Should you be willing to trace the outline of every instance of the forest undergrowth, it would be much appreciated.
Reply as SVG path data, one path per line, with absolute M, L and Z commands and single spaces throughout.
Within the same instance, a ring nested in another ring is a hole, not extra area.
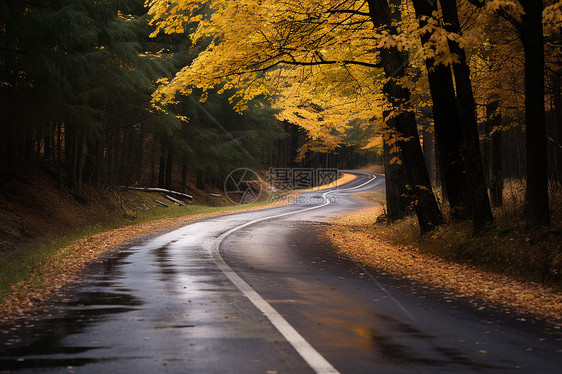
M 415 245 L 425 252 L 437 255 L 445 259 L 477 267 L 489 271 L 505 274 L 521 280 L 543 283 L 562 291 L 562 187 L 555 185 L 551 186 L 550 200 L 552 224 L 549 228 L 525 230 L 525 184 L 520 180 L 505 180 L 504 201 L 501 207 L 494 208 L 495 223 L 479 236 L 473 236 L 470 222 L 454 222 L 449 219 L 449 223 L 426 235 L 420 236 L 416 221 L 410 218 L 391 224 L 378 235 L 392 243 L 407 245 Z

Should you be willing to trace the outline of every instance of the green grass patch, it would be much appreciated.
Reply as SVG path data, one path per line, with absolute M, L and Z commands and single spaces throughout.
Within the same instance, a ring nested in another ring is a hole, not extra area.
M 77 240 L 87 237 L 104 230 L 103 227 L 92 226 L 87 228 L 77 229 L 74 233 L 65 235 L 57 238 L 33 243 L 20 247 L 13 251 L 0 257 L 0 301 L 1 303 L 6 293 L 10 290 L 11 286 L 25 280 L 32 280 L 38 287 L 42 287 L 41 281 L 32 276 L 38 273 L 45 265 L 49 260 L 53 254 Z

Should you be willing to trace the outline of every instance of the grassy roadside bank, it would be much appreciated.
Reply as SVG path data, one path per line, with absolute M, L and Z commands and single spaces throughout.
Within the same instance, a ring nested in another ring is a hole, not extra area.
M 561 210 L 557 199 L 553 204 L 553 227 L 526 233 L 521 212 L 508 209 L 496 211 L 496 224 L 485 234 L 479 237 L 470 236 L 471 226 L 469 222 L 453 223 L 446 224 L 431 234 L 421 237 L 414 218 L 409 218 L 393 223 L 376 222 L 377 217 L 383 213 L 382 205 L 378 205 L 337 219 L 326 233 L 326 237 L 343 254 L 370 267 L 403 277 L 430 288 L 435 287 L 468 299 L 479 305 L 483 302 L 545 319 L 557 326 L 562 326 L 562 295 L 560 281 L 561 238 L 560 218 Z M 372 201 L 381 199 L 376 192 L 361 196 Z
M 244 206 L 220 207 L 211 207 L 194 205 L 185 207 L 173 207 L 142 213 L 132 222 L 128 220 L 88 227 L 74 232 L 74 234 L 45 243 L 25 247 L 3 257 L 0 261 L 0 323 L 5 323 L 42 308 L 45 302 L 59 289 L 69 282 L 77 278 L 86 265 L 106 252 L 133 238 L 144 235 L 162 233 L 202 219 L 228 213 L 258 210 L 280 205 L 262 202 Z
M 151 221 L 158 221 L 173 224 L 175 218 L 181 218 L 185 216 L 206 216 L 226 213 L 243 209 L 266 207 L 265 201 L 248 206 L 212 207 L 200 205 L 172 206 L 168 208 L 156 206 L 143 211 L 136 211 L 134 217 L 119 215 L 111 218 L 107 221 L 76 228 L 60 236 L 45 240 L 39 240 L 23 246 L 0 257 L 0 302 L 11 285 L 28 278 L 33 272 L 42 267 L 49 257 L 61 249 L 68 246 L 78 240 L 85 238 L 93 238 L 98 234 L 129 226 L 139 225 Z

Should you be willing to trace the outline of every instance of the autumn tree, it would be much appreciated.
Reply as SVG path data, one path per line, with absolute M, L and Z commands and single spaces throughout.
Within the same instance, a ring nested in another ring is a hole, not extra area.
M 453 218 L 465 218 L 470 210 L 465 174 L 465 166 L 462 152 L 463 144 L 463 134 L 459 124 L 460 120 L 455 91 L 454 84 L 449 65 L 439 54 L 439 49 L 443 50 L 443 46 L 439 44 L 439 31 L 441 27 L 439 19 L 433 16 L 438 15 L 437 2 L 426 0 L 412 0 L 420 28 L 421 47 L 428 51 L 424 53 L 428 79 L 432 100 L 433 117 L 439 157 L 442 170 L 442 178 L 445 188 L 445 192 L 452 211 Z
M 546 145 L 546 130 L 544 74 L 545 63 L 544 50 L 543 19 L 543 0 L 493 1 L 489 2 L 482 0 L 471 0 L 470 2 L 477 6 L 492 12 L 511 23 L 521 41 L 524 53 L 525 118 L 527 161 L 527 228 L 531 229 L 537 227 L 550 225 L 550 220 L 548 197 L 548 167 Z M 554 12 L 561 7 L 559 3 L 552 5 L 550 10 Z
M 289 1 L 282 3 L 266 1 L 228 2 L 217 1 L 203 2 L 192 0 L 170 2 L 154 0 L 149 2 L 157 32 L 182 32 L 193 21 L 200 22 L 191 36 L 194 43 L 207 38 L 214 40 L 192 64 L 184 68 L 173 80 L 167 82 L 155 93 L 155 100 L 163 105 L 173 100 L 176 94 L 189 93 L 196 87 L 205 91 L 216 87 L 239 88 L 234 98 L 243 110 L 248 99 L 262 94 L 273 95 L 280 92 L 283 99 L 291 96 L 282 94 L 284 81 L 292 79 L 291 86 L 297 88 L 315 81 L 316 88 L 321 85 L 336 94 L 341 94 L 339 98 L 340 105 L 316 105 L 345 110 L 347 104 L 358 117 L 383 119 L 384 112 L 401 149 L 411 195 L 413 196 L 422 231 L 429 231 L 441 222 L 441 216 L 432 192 L 418 137 L 414 113 L 409 108 L 409 90 L 399 81 L 404 78 L 408 61 L 396 42 L 388 3 L 384 1 L 363 3 L 358 1 L 343 2 L 325 1 L 306 3 Z M 310 121 L 309 133 L 315 137 L 315 132 L 327 134 L 321 140 L 338 144 L 338 127 L 347 126 L 351 121 L 338 122 L 328 121 L 329 113 L 323 109 L 316 122 Z M 390 110 L 384 111 L 376 103 L 383 87 Z M 297 104 L 282 113 L 303 117 L 302 105 Z M 211 9 L 206 16 L 195 16 L 191 13 L 206 6 Z M 319 97 L 307 97 L 308 101 L 317 101 Z M 307 106 L 317 112 L 312 102 Z M 382 66 L 386 77 L 379 72 Z M 293 112 L 294 106 L 302 108 Z
M 415 208 L 422 232 L 426 232 L 431 230 L 442 223 L 442 217 L 431 189 L 431 185 L 419 141 L 415 116 L 411 111 L 399 110 L 399 113 L 390 120 L 389 124 L 397 131 L 398 141 L 405 165 L 406 178 L 410 185 L 411 192 L 416 200 Z M 392 106 L 398 108 L 410 102 L 410 93 L 408 89 L 399 83 L 397 79 L 405 77 L 405 69 L 408 64 L 408 60 L 404 53 L 399 50 L 397 45 L 391 44 L 380 49 L 380 57 L 386 75 L 388 79 L 384 86 L 383 91 L 388 95 L 388 99 Z M 386 27 L 390 35 L 396 35 L 397 31 L 392 24 L 391 11 L 388 1 L 368 0 L 370 18 L 375 28 Z
M 485 182 L 482 164 L 477 123 L 476 110 L 470 76 L 470 71 L 465 51 L 456 40 L 450 37 L 449 42 L 450 51 L 456 56 L 456 61 L 452 65 L 456 86 L 456 91 L 459 114 L 459 123 L 463 136 L 463 150 L 467 184 L 473 219 L 473 223 L 475 232 L 481 232 L 485 226 L 491 224 L 493 219 Z M 461 35 L 461 27 L 458 15 L 456 0 L 439 0 L 441 7 L 445 29 L 451 33 Z

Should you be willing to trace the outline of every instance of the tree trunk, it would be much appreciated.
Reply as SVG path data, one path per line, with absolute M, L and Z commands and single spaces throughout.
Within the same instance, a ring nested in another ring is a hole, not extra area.
M 493 207 L 499 207 L 502 205 L 503 195 L 503 179 L 502 160 L 501 156 L 502 150 L 502 131 L 498 128 L 501 124 L 501 115 L 496 111 L 499 105 L 498 101 L 494 101 L 486 106 L 486 128 L 487 142 L 489 150 L 486 152 L 488 155 L 488 170 L 490 189 L 490 196 Z
M 174 149 L 173 145 L 169 144 L 168 147 L 166 167 L 165 188 L 170 189 L 172 188 L 173 165 L 174 156 Z
M 181 180 L 181 187 L 180 191 L 184 193 L 186 192 L 187 178 L 187 161 L 184 155 L 184 160 L 182 161 Z
M 528 229 L 550 225 L 550 219 L 548 197 L 548 168 L 546 146 L 546 132 L 544 98 L 544 45 L 542 20 L 543 0 L 520 0 L 525 12 L 523 16 L 523 29 L 522 36 L 524 49 L 525 67 L 525 111 L 526 133 L 527 167 L 527 218 L 526 225 Z
M 165 168 L 166 162 L 165 151 L 165 142 L 161 139 L 160 146 L 160 156 L 159 169 L 159 173 L 158 186 L 164 188 L 165 186 Z
M 433 109 L 435 133 L 442 172 L 441 177 L 453 218 L 460 219 L 467 217 L 469 210 L 466 187 L 465 168 L 462 152 L 463 137 L 460 122 L 451 70 L 448 66 L 436 65 L 434 59 L 427 59 L 425 63 L 428 73 L 428 79 L 433 105 Z M 418 20 L 421 28 L 427 24 L 427 20 L 421 20 L 423 16 L 432 18 L 432 13 L 438 10 L 436 2 L 431 3 L 427 0 L 412 0 Z M 428 43 L 431 33 L 421 35 L 422 44 Z
M 502 153 L 502 130 L 493 132 L 492 136 L 491 173 L 492 171 L 490 188 L 492 204 L 495 207 L 501 207 L 503 203 L 503 176 Z M 501 122 L 501 115 L 497 114 L 494 121 Z
M 470 73 L 464 49 L 461 48 L 457 42 L 449 41 L 450 51 L 458 56 L 460 62 L 452 64 L 456 86 L 457 106 L 459 113 L 459 122 L 463 137 L 463 151 L 466 175 L 466 188 L 469 193 L 470 205 L 472 209 L 473 228 L 475 235 L 484 230 L 486 226 L 492 223 L 493 219 L 483 171 L 475 106 L 470 77 Z M 456 0 L 440 0 L 443 17 L 447 31 L 459 34 L 461 33 L 457 10 Z
M 559 184 L 562 184 L 562 102 L 561 77 L 557 73 L 553 73 L 552 77 L 553 105 L 554 127 L 553 131 L 554 135 L 553 143 L 554 149 L 554 177 Z
M 423 152 L 426 162 L 431 183 L 434 187 L 436 180 L 436 176 L 435 169 L 436 171 L 435 158 L 435 151 L 434 153 L 435 148 L 434 133 L 425 129 L 420 134 L 423 140 L 423 144 L 422 148 Z
M 60 191 L 62 187 L 62 136 L 62 124 L 60 124 L 56 127 L 58 128 L 57 135 L 57 178 L 58 190 Z
M 414 198 L 414 204 L 421 231 L 425 233 L 432 230 L 442 223 L 442 216 L 432 191 L 417 131 L 414 113 L 405 111 L 396 115 L 395 119 L 389 123 L 394 124 L 400 138 L 398 145 L 402 151 L 407 180 L 411 190 L 409 191 Z M 395 47 L 381 49 L 380 53 L 385 73 L 388 80 L 384 87 L 384 92 L 392 105 L 396 107 L 410 101 L 410 92 L 405 88 L 400 86 L 394 78 L 400 78 L 405 76 L 405 67 L 408 63 L 406 56 Z M 393 32 L 390 8 L 387 0 L 368 0 L 370 16 L 375 27 L 386 26 Z
M 398 163 L 392 163 L 391 161 L 394 156 L 398 157 L 402 160 L 403 158 L 401 154 L 393 154 L 391 151 L 387 141 L 383 141 L 384 164 L 385 176 L 385 189 L 387 210 L 386 214 L 389 221 L 395 221 L 404 218 L 407 211 L 408 203 L 406 196 L 407 192 L 405 187 L 406 185 L 406 178 L 404 166 Z
M 116 181 L 117 179 L 117 184 L 123 185 L 124 184 L 126 185 L 130 183 L 127 179 L 128 169 L 127 150 L 131 140 L 129 134 L 130 136 L 130 129 L 124 129 L 119 132 L 119 138 L 118 147 L 120 151 L 119 164 L 117 176 Z
M 44 146 L 43 159 L 48 161 L 51 159 L 52 145 L 52 138 L 53 134 L 52 127 L 53 127 L 51 122 L 48 127 L 47 133 L 43 135 L 44 141 Z
M 133 182 L 139 184 L 145 172 L 145 165 L 144 161 L 145 157 L 144 152 L 145 154 L 144 147 L 144 131 L 141 127 L 137 134 L 137 144 L 135 152 L 135 172 L 133 177 L 134 181 Z
M 149 185 L 153 186 L 155 183 L 155 167 L 156 161 L 156 148 L 154 142 L 151 145 L 151 169 L 150 180 Z
M 201 190 L 203 190 L 205 187 L 204 182 L 205 184 L 204 178 L 203 171 L 199 169 L 197 169 L 196 172 L 196 187 Z
M 77 192 L 81 192 L 82 188 L 83 178 L 83 174 L 85 163 L 86 158 L 87 146 L 84 139 L 81 139 L 79 143 L 79 159 L 78 163 L 77 182 Z

